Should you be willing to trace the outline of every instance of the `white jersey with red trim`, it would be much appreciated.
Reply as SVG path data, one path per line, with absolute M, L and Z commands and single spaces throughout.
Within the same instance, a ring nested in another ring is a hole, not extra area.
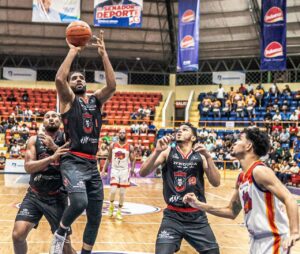
M 123 144 L 125 145 L 120 145 L 119 143 L 115 143 L 113 144 L 112 153 L 112 168 L 113 170 L 122 171 L 124 170 L 128 171 L 129 169 L 129 163 L 130 145 L 127 143 Z
M 273 236 L 274 237 L 280 236 L 288 234 L 289 230 L 288 221 L 282 202 L 270 192 L 262 190 L 256 183 L 253 175 L 253 171 L 255 167 L 261 166 L 265 166 L 261 161 L 257 161 L 249 168 L 245 174 L 241 173 L 238 178 L 239 195 L 240 199 L 244 212 L 244 218 L 245 224 L 251 236 L 252 236 L 256 239 Z

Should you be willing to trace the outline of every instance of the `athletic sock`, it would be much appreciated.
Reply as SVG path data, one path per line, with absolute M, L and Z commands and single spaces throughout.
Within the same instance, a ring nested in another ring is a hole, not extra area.
M 68 228 L 62 228 L 60 225 L 56 232 L 58 235 L 65 237 L 66 233 L 68 232 Z
M 92 253 L 91 250 L 86 250 L 82 248 L 81 253 L 82 254 L 91 254 Z

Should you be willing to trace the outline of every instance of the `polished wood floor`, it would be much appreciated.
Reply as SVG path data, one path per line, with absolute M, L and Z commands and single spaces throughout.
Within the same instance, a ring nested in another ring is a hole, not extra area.
M 154 213 L 141 215 L 135 215 L 125 216 L 122 222 L 118 221 L 107 216 L 103 216 L 100 232 L 97 238 L 94 251 L 120 251 L 137 252 L 154 253 L 154 247 L 157 231 L 159 227 L 162 216 L 162 211 Z M 0 254 L 9 254 L 13 253 L 11 234 L 15 216 L 17 212 L 16 204 L 21 202 L 26 190 L 26 184 L 15 183 L 20 181 L 21 177 L 16 175 L 0 175 Z M 215 217 L 209 215 L 209 221 L 218 241 L 222 254 L 243 254 L 248 253 L 248 235 L 246 229 L 242 224 L 243 220 L 242 212 L 235 221 Z M 138 186 L 129 188 L 126 194 L 126 201 L 128 202 L 151 205 L 161 208 L 165 207 L 162 195 L 162 186 L 161 179 L 132 179 Z M 223 176 L 221 186 L 217 188 L 206 186 L 206 194 L 208 202 L 218 205 L 225 205 L 229 201 L 233 188 L 237 172 L 222 172 Z M 49 247 L 51 236 L 50 230 L 47 222 L 43 219 L 40 224 L 38 229 L 32 231 L 28 238 L 29 254 L 36 254 L 47 253 Z M 73 227 L 72 243 L 76 250 L 81 250 L 82 235 L 85 223 L 85 216 L 81 216 L 75 223 Z M 178 253 L 187 254 L 196 253 L 187 243 L 183 241 L 181 249 Z M 300 243 L 298 243 L 291 253 L 300 253 Z M 109 189 L 105 188 L 105 197 L 108 197 Z

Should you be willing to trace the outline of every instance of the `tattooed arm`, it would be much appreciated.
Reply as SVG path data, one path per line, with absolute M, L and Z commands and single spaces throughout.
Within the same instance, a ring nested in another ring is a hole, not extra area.
M 239 193 L 237 188 L 235 191 L 228 206 L 224 207 L 216 207 L 212 205 L 202 202 L 198 200 L 194 193 L 189 193 L 184 196 L 183 201 L 184 203 L 188 203 L 191 207 L 197 208 L 204 211 L 216 216 L 221 217 L 232 219 L 235 219 L 240 212 L 242 208 L 239 197 Z

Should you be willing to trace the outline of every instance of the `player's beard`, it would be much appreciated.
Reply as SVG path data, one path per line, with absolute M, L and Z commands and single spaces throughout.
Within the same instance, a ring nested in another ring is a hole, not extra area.
M 48 125 L 50 126 L 46 126 L 45 129 L 47 132 L 55 133 L 57 130 L 58 132 L 59 126 L 54 126 Z
M 71 88 L 75 95 L 82 95 L 86 93 L 86 86 L 82 86 L 81 88 L 73 87 Z
M 121 142 L 125 142 L 126 138 L 127 137 L 119 137 L 119 139 Z

